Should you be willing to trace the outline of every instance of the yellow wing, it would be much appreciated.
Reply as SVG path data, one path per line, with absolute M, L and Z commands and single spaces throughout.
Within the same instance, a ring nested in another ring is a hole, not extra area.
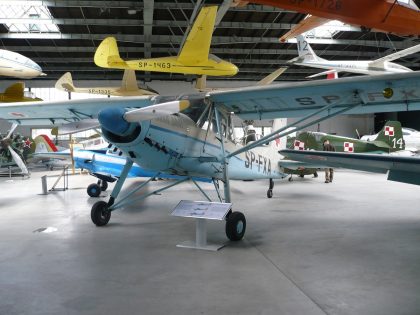
M 178 56 L 178 61 L 182 63 L 189 64 L 193 64 L 203 62 L 208 60 L 211 41 L 215 23 L 217 12 L 217 6 L 208 6 L 210 7 L 205 7 L 201 10 L 190 31 L 183 47 Z

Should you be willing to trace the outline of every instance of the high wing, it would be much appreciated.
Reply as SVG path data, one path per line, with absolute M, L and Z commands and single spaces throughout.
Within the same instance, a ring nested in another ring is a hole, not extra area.
M 327 106 L 330 114 L 349 108 L 346 114 L 359 114 L 379 112 L 389 112 L 413 110 L 420 110 L 420 72 L 406 73 L 359 77 L 344 78 L 337 80 L 324 80 L 305 82 L 297 82 L 274 85 L 243 88 L 229 91 L 213 91 L 208 93 L 208 98 L 217 105 L 243 119 L 268 119 L 294 117 L 310 114 Z M 385 96 L 384 91 L 391 93 Z
M 419 185 L 420 185 L 420 157 L 412 157 L 376 154 L 370 154 L 331 152 L 315 151 L 281 150 L 280 153 L 288 158 L 298 161 L 317 164 L 324 164 L 333 167 L 339 167 L 378 173 L 385 173 L 389 171 L 388 176 L 388 180 Z
M 71 123 L 83 120 L 96 118 L 100 110 L 111 107 L 128 108 L 140 108 L 154 104 L 156 98 L 149 96 L 137 96 L 139 97 L 108 98 L 62 101 L 36 102 L 28 102 L 14 103 L 10 105 L 6 104 L 0 104 L 0 118 L 26 125 L 57 125 Z
M 306 18 L 296 25 L 279 39 L 280 42 L 286 42 L 288 39 L 293 38 L 297 36 L 307 32 L 317 27 L 321 26 L 330 21 L 329 19 L 311 15 L 308 15 Z
M 380 58 L 373 61 L 369 63 L 371 67 L 372 66 L 376 66 L 383 67 L 385 62 L 390 61 L 391 61 L 407 56 L 416 53 L 420 51 L 420 44 L 417 45 L 406 49 L 405 49 L 389 55 Z

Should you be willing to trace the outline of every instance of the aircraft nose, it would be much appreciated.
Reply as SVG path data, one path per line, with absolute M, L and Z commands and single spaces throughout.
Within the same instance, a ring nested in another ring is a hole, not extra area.
M 129 130 L 130 124 L 123 117 L 125 113 L 125 110 L 121 108 L 107 108 L 100 111 L 98 117 L 101 127 L 114 134 L 122 136 Z

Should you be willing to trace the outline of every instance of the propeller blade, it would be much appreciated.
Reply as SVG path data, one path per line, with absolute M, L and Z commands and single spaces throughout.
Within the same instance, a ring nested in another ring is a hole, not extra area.
M 13 150 L 11 146 L 8 147 L 8 148 L 11 154 L 13 159 L 18 166 L 21 170 L 23 174 L 28 174 L 29 172 L 25 164 L 19 155 Z
M 174 101 L 163 103 L 142 108 L 130 111 L 124 114 L 124 119 L 128 122 L 139 122 L 158 118 L 181 112 L 190 106 L 190 102 L 187 100 L 182 100 L 178 101 Z
M 13 124 L 9 132 L 5 138 L 3 139 L 9 139 L 13 132 L 14 132 L 18 125 L 17 123 L 13 123 Z

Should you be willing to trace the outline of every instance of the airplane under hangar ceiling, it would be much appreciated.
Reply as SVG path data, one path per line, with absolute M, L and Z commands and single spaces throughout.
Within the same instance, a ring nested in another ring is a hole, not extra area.
M 136 59 L 176 55 L 184 39 L 184 35 L 194 16 L 202 5 L 215 4 L 222 6 L 227 2 L 222 0 L 204 1 L 183 0 L 171 1 L 167 0 L 133 1 L 85 1 L 81 0 L 43 1 L 8 1 L 0 5 L 0 48 L 11 50 L 28 57 L 40 65 L 47 76 L 32 80 L 56 80 L 64 73 L 70 71 L 75 80 L 121 80 L 122 71 L 97 67 L 93 61 L 94 52 L 102 40 L 108 36 L 113 36 L 117 39 L 121 55 L 125 59 Z M 286 63 L 297 56 L 296 41 L 280 43 L 279 38 L 304 19 L 305 15 L 288 10 L 249 3 L 245 6 L 228 8 L 214 31 L 211 50 L 216 55 L 237 65 L 240 71 L 233 79 L 238 80 L 259 80 L 282 66 L 288 66 L 288 70 L 277 80 L 301 80 L 320 71 L 316 69 L 293 65 Z M 347 25 L 335 25 L 321 28 L 319 32 L 310 33 L 308 41 L 319 56 L 329 60 L 372 60 L 402 49 L 408 48 L 420 43 L 420 39 L 415 37 L 403 37 L 384 33 L 363 31 L 360 27 Z M 165 80 L 192 80 L 193 76 L 186 76 L 179 74 L 137 72 L 138 81 Z M 398 60 L 398 63 L 414 70 L 420 70 L 420 52 Z M 13 80 L 13 78 L 2 78 L 2 80 Z M 420 0 L 414 2 L 420 7 Z M 340 76 L 352 75 L 347 73 Z

